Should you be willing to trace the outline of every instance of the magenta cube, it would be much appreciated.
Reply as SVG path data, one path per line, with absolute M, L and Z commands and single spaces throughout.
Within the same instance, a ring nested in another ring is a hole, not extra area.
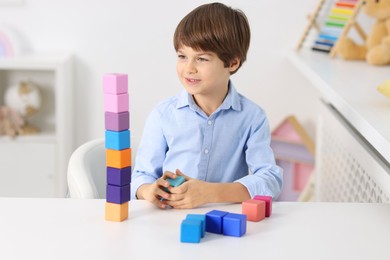
M 260 200 L 265 202 L 266 210 L 265 215 L 266 217 L 270 217 L 272 213 L 272 196 L 267 196 L 257 195 L 252 199 L 256 200 Z
M 119 132 L 130 128 L 130 124 L 129 111 L 119 113 L 105 112 L 105 128 L 106 130 L 117 131 Z
M 115 203 L 118 204 L 122 204 L 125 202 L 130 201 L 130 185 L 119 186 L 107 184 L 106 194 L 106 198 L 107 202 Z
M 107 74 L 103 76 L 103 92 L 109 94 L 119 94 L 128 93 L 128 77 L 126 74 L 110 73 L 112 74 Z
M 104 94 L 104 108 L 106 112 L 110 112 L 117 113 L 129 111 L 129 97 L 128 92 L 124 94 L 115 95 L 111 94 Z
M 131 166 L 129 167 L 123 168 L 119 168 L 107 167 L 106 171 L 107 175 L 107 184 L 118 186 L 124 186 L 130 183 L 131 183 Z

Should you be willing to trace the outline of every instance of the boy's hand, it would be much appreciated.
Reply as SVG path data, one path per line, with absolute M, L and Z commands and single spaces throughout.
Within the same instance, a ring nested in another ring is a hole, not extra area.
M 137 191 L 137 197 L 140 199 L 144 199 L 156 205 L 157 207 L 162 208 L 166 208 L 167 206 L 166 200 L 170 199 L 171 195 L 163 189 L 166 188 L 169 190 L 172 190 L 168 181 L 166 181 L 166 178 L 170 178 L 175 179 L 176 175 L 174 173 L 166 171 L 161 178 L 157 179 L 154 183 L 150 184 L 145 184 L 139 187 Z
M 185 177 L 186 182 L 177 187 L 171 187 L 170 190 L 171 193 L 170 196 L 165 203 L 170 206 L 174 208 L 182 209 L 187 208 L 193 208 L 198 207 L 209 202 L 210 196 L 211 196 L 209 183 L 199 180 L 191 178 L 183 174 L 180 170 L 176 170 L 176 174 Z

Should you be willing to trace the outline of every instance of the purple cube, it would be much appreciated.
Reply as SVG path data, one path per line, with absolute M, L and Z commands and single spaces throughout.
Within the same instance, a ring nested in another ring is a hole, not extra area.
M 125 112 L 117 113 L 109 112 L 105 112 L 105 128 L 106 130 L 117 131 L 121 131 L 126 130 L 130 128 L 130 122 L 129 113 L 130 112 L 126 111 Z
M 118 204 L 122 204 L 125 202 L 131 201 L 130 200 L 130 186 L 129 184 L 124 186 L 117 186 L 108 184 L 107 187 L 106 198 L 107 202 L 115 203 Z
M 131 181 L 131 166 L 129 167 L 123 168 L 119 168 L 107 167 L 106 174 L 107 172 L 107 184 L 118 186 L 124 186 L 130 183 Z

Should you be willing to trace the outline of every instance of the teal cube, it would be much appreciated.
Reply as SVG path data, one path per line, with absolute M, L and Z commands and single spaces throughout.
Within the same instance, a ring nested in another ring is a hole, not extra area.
M 106 130 L 105 133 L 105 147 L 106 149 L 119 150 L 130 148 L 130 131 L 128 130 L 121 131 L 119 132 Z
M 200 220 L 201 222 L 201 237 L 203 238 L 205 236 L 206 228 L 206 216 L 202 214 L 187 214 L 186 219 L 195 220 Z
M 176 175 L 176 178 L 175 179 L 169 178 L 165 179 L 170 183 L 170 186 L 175 187 L 179 186 L 180 185 L 186 181 L 184 177 L 182 176 Z M 170 191 L 166 188 L 163 189 L 168 192 Z
M 181 228 L 180 241 L 186 243 L 200 243 L 201 235 L 202 224 L 200 220 L 186 219 L 184 219 L 181 224 Z
M 185 182 L 185 178 L 183 176 L 179 176 L 177 175 L 175 179 L 168 178 L 166 179 L 170 184 L 170 186 L 175 187 L 179 186 L 180 185 Z

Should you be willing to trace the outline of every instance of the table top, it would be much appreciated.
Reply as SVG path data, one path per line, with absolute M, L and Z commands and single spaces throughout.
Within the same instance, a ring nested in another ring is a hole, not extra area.
M 274 202 L 271 217 L 259 222 L 247 222 L 247 233 L 239 238 L 207 233 L 199 244 L 180 243 L 180 224 L 187 214 L 203 214 L 214 209 L 237 213 L 241 213 L 241 204 L 211 204 L 204 207 L 189 210 L 159 209 L 145 201 L 131 201 L 129 207 L 129 219 L 123 222 L 110 222 L 104 220 L 104 200 L 47 199 L 0 198 L 0 259 L 165 259 L 328 259 L 390 259 L 390 204 L 371 204 Z
M 320 92 L 323 99 L 332 104 L 351 125 L 390 163 L 390 126 L 389 122 L 390 106 L 390 99 L 381 94 L 376 88 L 386 80 L 390 78 L 390 71 L 389 66 L 373 66 L 363 61 L 348 61 L 337 58 L 332 58 L 328 55 L 310 50 L 302 50 L 298 53 L 293 51 L 289 52 L 287 57 L 292 63 Z

